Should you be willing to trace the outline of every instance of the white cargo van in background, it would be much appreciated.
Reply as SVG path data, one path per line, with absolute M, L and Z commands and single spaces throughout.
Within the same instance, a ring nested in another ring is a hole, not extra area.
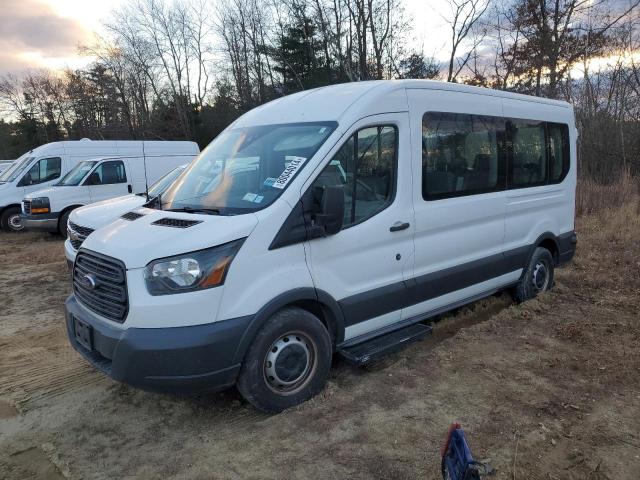
M 16 160 L 0 160 L 0 174 L 5 171 L 12 166 L 15 161 Z
M 111 223 L 119 217 L 125 215 L 132 216 L 136 215 L 135 209 L 155 200 L 168 188 L 185 169 L 187 165 L 181 165 L 168 173 L 149 188 L 148 193 L 131 194 L 90 204 L 73 210 L 69 216 L 67 227 L 67 238 L 65 242 L 65 254 L 69 267 L 73 265 L 77 252 L 88 235 L 100 228 Z
M 49 143 L 36 148 L 20 157 L 10 168 L 0 175 L 0 227 L 6 230 L 19 231 L 24 228 L 20 217 L 22 200 L 34 191 L 49 187 L 57 183 L 80 162 L 94 158 L 122 156 L 132 157 L 145 155 L 149 156 L 174 155 L 196 156 L 199 150 L 197 145 L 193 142 L 137 141 L 103 141 L 81 140 Z M 186 161 L 182 160 L 157 175 L 158 178 L 172 168 Z M 128 192 L 127 183 L 123 195 Z M 150 183 L 156 179 L 149 179 Z
M 521 302 L 553 287 L 554 268 L 569 261 L 575 252 L 574 214 L 576 179 L 576 132 L 573 108 L 569 103 L 462 85 L 420 80 L 353 82 L 288 95 L 245 113 L 213 141 L 151 208 L 137 208 L 135 217 L 123 217 L 91 234 L 77 252 L 73 272 L 73 293 L 65 303 L 69 342 L 95 367 L 116 380 L 148 389 L 173 390 L 219 389 L 236 384 L 241 394 L 257 408 L 274 412 L 296 405 L 321 391 L 328 377 L 334 352 L 361 365 L 431 331 L 426 319 L 508 288 Z
M 143 150 L 146 155 L 161 155 L 175 148 L 178 154 L 195 156 L 199 150 L 197 145 L 193 142 L 137 141 L 95 141 L 84 139 L 77 141 L 66 141 L 49 143 L 36 148 L 24 154 L 8 169 L 0 175 L 0 228 L 12 231 L 19 231 L 23 229 L 21 218 L 21 203 L 25 196 L 35 191 L 51 186 L 56 183 L 80 162 L 85 160 L 102 157 L 127 156 L 143 156 Z

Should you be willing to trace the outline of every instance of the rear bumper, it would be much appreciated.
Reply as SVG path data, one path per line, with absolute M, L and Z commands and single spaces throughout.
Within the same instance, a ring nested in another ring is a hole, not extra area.
M 50 214 L 29 215 L 21 214 L 20 216 L 23 226 L 28 230 L 46 231 L 55 232 L 58 230 L 59 213 L 48 213 Z
M 248 316 L 198 326 L 163 328 L 120 328 L 109 324 L 79 305 L 72 294 L 65 303 L 65 313 L 68 337 L 73 347 L 96 368 L 117 381 L 150 391 L 179 392 L 213 391 L 223 389 L 235 383 L 241 364 L 234 362 L 238 348 L 252 318 Z M 91 351 L 79 343 L 75 336 L 74 317 L 91 326 Z

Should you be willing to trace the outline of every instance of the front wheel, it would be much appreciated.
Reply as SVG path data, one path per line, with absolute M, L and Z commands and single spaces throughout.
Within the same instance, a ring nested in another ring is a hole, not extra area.
M 71 210 L 69 210 L 64 213 L 63 214 L 60 218 L 58 226 L 58 233 L 65 239 L 67 238 L 68 234 L 67 230 L 68 220 L 71 213 Z
M 3 230 L 14 232 L 19 232 L 24 230 L 24 226 L 20 217 L 21 211 L 20 207 L 9 207 L 4 211 L 0 217 L 0 225 Z
M 554 272 L 554 260 L 552 254 L 546 249 L 541 247 L 537 247 L 534 252 L 528 265 L 519 283 L 516 285 L 514 295 L 517 302 L 522 302 L 534 298 L 540 293 L 548 290 L 553 286 Z
M 330 370 L 332 347 L 328 331 L 316 316 L 302 309 L 288 306 L 271 317 L 258 333 L 249 349 L 239 375 L 237 387 L 244 398 L 261 411 L 276 413 L 306 401 L 320 392 L 325 384 Z

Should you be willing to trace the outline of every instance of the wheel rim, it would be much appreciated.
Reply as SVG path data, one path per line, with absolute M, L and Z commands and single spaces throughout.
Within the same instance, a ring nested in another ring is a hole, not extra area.
M 15 231 L 19 231 L 23 229 L 24 227 L 23 225 L 19 214 L 15 214 L 8 217 L 8 225 L 11 230 Z
M 272 344 L 265 357 L 263 370 L 266 382 L 270 389 L 281 395 L 289 395 L 298 392 L 308 383 L 316 368 L 316 346 L 310 338 L 300 332 L 291 332 L 281 336 Z
M 532 278 L 532 282 L 533 288 L 536 293 L 544 291 L 547 289 L 549 282 L 549 266 L 547 262 L 543 260 L 539 260 L 536 264 L 533 271 Z

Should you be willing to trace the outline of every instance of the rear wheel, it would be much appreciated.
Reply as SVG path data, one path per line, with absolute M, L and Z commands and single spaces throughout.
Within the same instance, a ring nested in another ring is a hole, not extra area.
M 24 230 L 24 226 L 20 217 L 21 211 L 20 207 L 9 207 L 4 211 L 0 217 L 0 227 L 4 230 L 15 232 L 19 232 Z
M 321 391 L 325 384 L 330 370 L 332 349 L 329 334 L 319 319 L 312 314 L 300 308 L 288 307 L 273 315 L 261 329 L 249 348 L 238 379 L 237 387 L 244 398 L 260 410 L 275 413 L 299 404 L 311 398 Z
M 516 285 L 514 294 L 516 301 L 521 302 L 534 298 L 540 293 L 548 290 L 553 286 L 554 272 L 554 260 L 552 254 L 546 249 L 541 247 L 537 247 L 518 285 Z

